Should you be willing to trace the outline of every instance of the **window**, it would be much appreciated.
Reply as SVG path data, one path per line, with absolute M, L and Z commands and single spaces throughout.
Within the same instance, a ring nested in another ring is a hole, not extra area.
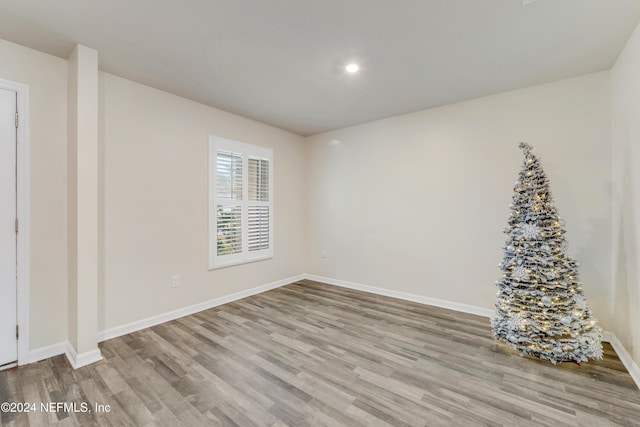
M 272 150 L 222 138 L 211 136 L 209 140 L 209 268 L 212 269 L 270 258 L 273 256 L 273 155 Z

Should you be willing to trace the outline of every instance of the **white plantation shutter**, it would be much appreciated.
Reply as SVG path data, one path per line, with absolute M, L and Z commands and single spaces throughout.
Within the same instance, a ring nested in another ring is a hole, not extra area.
M 209 241 L 210 253 L 210 269 L 273 257 L 273 234 L 272 223 L 273 219 L 272 196 L 273 153 L 269 149 L 211 136 L 210 141 L 209 199 L 210 225 Z
M 249 200 L 254 201 L 260 201 L 269 202 L 269 160 L 267 159 L 255 158 L 251 157 L 248 159 L 249 165 Z
M 242 253 L 242 210 L 241 206 L 227 206 L 219 205 L 217 208 L 216 225 L 217 233 L 217 255 L 220 256 L 230 254 Z
M 217 179 L 217 197 L 221 199 L 229 199 L 242 200 L 242 175 L 243 171 L 242 164 L 242 155 L 239 153 L 235 153 L 223 151 L 218 151 L 216 157 Z
M 264 158 L 249 157 L 248 162 L 248 192 L 249 196 L 248 219 L 248 251 L 254 251 L 268 249 L 269 245 L 270 216 L 269 201 L 269 160 Z
M 269 245 L 269 206 L 249 206 L 248 211 L 248 251 L 254 251 L 268 249 Z
M 218 200 L 216 212 L 217 256 L 237 254 L 242 252 L 242 207 L 239 203 L 242 199 L 243 177 L 242 154 L 219 150 L 216 154 L 216 196 Z

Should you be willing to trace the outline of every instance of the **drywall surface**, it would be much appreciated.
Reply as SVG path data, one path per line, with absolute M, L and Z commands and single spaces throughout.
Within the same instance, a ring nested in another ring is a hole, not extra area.
M 101 251 L 103 262 L 99 287 L 99 330 L 109 329 L 303 273 L 305 268 L 306 228 L 306 145 L 301 137 L 245 118 L 215 109 L 102 72 L 100 82 L 101 220 Z M 209 271 L 208 265 L 208 135 L 214 135 L 274 149 L 274 259 Z M 172 288 L 170 278 L 179 274 L 181 287 Z
M 613 330 L 638 365 L 640 365 L 640 254 L 639 247 L 640 235 L 640 26 L 635 31 L 612 69 L 612 102 L 613 190 L 613 279 L 613 311 L 614 325 Z
M 0 39 L 0 78 L 29 85 L 30 95 L 30 213 L 31 222 L 30 245 L 30 348 L 35 349 L 58 343 L 67 339 L 67 61 L 5 41 Z
M 99 149 L 99 330 L 105 330 L 305 272 L 409 293 L 485 307 L 492 307 L 507 216 L 512 190 L 522 159 L 517 142 L 528 141 L 542 160 L 561 216 L 565 219 L 570 250 L 582 264 L 580 272 L 588 300 L 605 328 L 613 329 L 638 360 L 639 334 L 638 323 L 637 222 L 637 150 L 631 143 L 640 133 L 632 117 L 638 117 L 638 30 L 613 69 L 613 98 L 608 71 L 383 120 L 303 139 L 293 134 L 100 72 Z M 31 349 L 67 340 L 67 61 L 0 40 L 0 78 L 29 84 L 31 93 Z M 207 270 L 207 141 L 210 134 L 273 148 L 275 171 L 275 257 L 271 260 L 213 271 Z M 171 288 L 171 275 L 181 276 L 181 288 Z M 613 176 L 611 168 L 611 116 L 614 139 Z M 611 198 L 611 176 L 615 185 L 613 208 Z M 610 239 L 613 209 L 613 246 Z
M 78 355 L 97 350 L 97 327 L 98 251 L 98 208 L 99 187 L 98 144 L 98 52 L 83 45 L 77 45 L 68 60 L 69 70 L 68 80 L 69 92 L 69 137 L 68 141 L 69 161 L 68 166 L 69 246 L 69 312 L 68 319 L 69 341 Z
M 423 296 L 489 308 L 493 307 L 496 291 L 494 283 L 501 273 L 498 266 L 506 236 L 501 233 L 507 223 L 513 188 L 523 159 L 517 143 L 524 141 L 532 144 L 551 182 L 551 190 L 561 217 L 566 221 L 569 250 L 581 264 L 580 275 L 590 305 L 605 328 L 611 325 L 611 263 L 610 77 L 608 72 L 593 74 L 378 121 L 310 137 L 309 190 L 309 273 Z

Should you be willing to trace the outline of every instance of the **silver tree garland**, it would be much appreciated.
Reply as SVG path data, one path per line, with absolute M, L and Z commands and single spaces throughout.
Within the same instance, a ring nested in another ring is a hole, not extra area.
M 514 188 L 513 202 L 510 206 L 511 213 L 505 233 L 508 237 L 504 250 L 504 257 L 499 266 L 503 272 L 502 278 L 496 281 L 498 290 L 494 316 L 490 321 L 495 338 L 517 350 L 522 355 L 529 355 L 548 360 L 554 363 L 568 361 L 578 362 L 602 358 L 601 331 L 588 306 L 578 278 L 578 263 L 566 253 L 567 246 L 563 221 L 558 216 L 549 188 L 549 182 L 530 145 L 522 143 L 518 146 L 524 151 L 524 161 Z

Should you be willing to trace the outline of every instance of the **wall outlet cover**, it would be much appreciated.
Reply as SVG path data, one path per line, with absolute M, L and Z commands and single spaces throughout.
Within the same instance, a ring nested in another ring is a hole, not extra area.
M 171 287 L 173 288 L 180 287 L 180 277 L 179 275 L 175 275 L 171 277 Z

